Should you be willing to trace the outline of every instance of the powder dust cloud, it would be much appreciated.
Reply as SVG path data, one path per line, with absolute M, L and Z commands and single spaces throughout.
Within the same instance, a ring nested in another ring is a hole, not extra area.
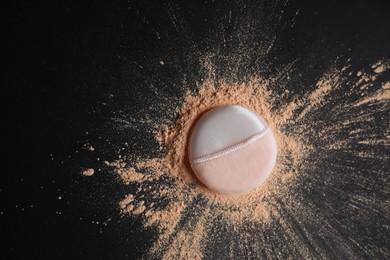
M 108 170 L 100 174 L 115 174 L 121 182 L 132 189 L 116 204 L 123 217 L 139 221 L 146 232 L 151 232 L 155 235 L 142 259 L 238 259 L 244 257 L 248 259 L 318 259 L 356 259 L 362 256 L 390 258 L 390 249 L 382 246 L 388 241 L 390 212 L 389 167 L 390 83 L 385 78 L 388 72 L 390 61 L 383 59 L 358 70 L 351 60 L 344 64 L 337 60 L 311 85 L 299 87 L 290 85 L 297 83 L 290 80 L 299 69 L 293 62 L 273 73 L 265 73 L 260 69 L 248 69 L 248 76 L 240 78 L 217 76 L 221 74 L 214 58 L 220 54 L 227 63 L 228 72 L 238 76 L 241 67 L 250 68 L 250 58 L 255 52 L 260 61 L 271 54 L 279 36 L 262 23 L 261 18 L 257 23 L 251 23 L 246 27 L 246 20 L 234 24 L 239 40 L 238 47 L 227 53 L 209 51 L 198 53 L 201 73 L 194 86 L 183 73 L 180 97 L 172 97 L 162 88 L 158 88 L 154 77 L 146 87 L 155 101 L 140 114 L 129 114 L 122 111 L 114 112 L 109 124 L 112 133 L 123 136 L 132 131 L 143 131 L 138 134 L 156 143 L 156 151 L 145 156 L 137 153 L 137 145 L 125 142 L 117 149 L 128 153 L 113 160 L 102 160 Z M 267 181 L 257 189 L 242 195 L 221 195 L 210 192 L 196 179 L 190 168 L 187 152 L 189 137 L 193 127 L 202 114 L 215 107 L 225 105 L 241 105 L 259 113 L 273 130 L 278 146 L 278 156 L 276 165 Z M 170 8 L 170 17 L 177 31 L 186 35 L 173 12 L 174 8 Z M 278 24 L 280 20 L 279 14 L 265 18 L 264 24 Z M 261 45 L 252 45 L 251 33 L 263 36 Z M 170 66 L 168 61 L 158 60 L 159 66 Z M 288 26 L 294 26 L 298 10 Z M 226 15 L 229 24 L 234 17 Z M 245 14 L 251 22 L 250 14 Z

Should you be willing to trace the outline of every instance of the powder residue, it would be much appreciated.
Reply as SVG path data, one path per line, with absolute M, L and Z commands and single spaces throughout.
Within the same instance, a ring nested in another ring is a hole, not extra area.
M 89 168 L 87 169 L 82 171 L 81 174 L 85 176 L 89 176 L 88 177 L 93 175 L 95 171 L 94 170 L 93 168 Z
M 381 61 L 376 62 L 378 63 L 373 64 L 371 68 L 373 69 L 375 73 L 380 74 L 378 73 L 383 73 L 385 71 L 389 68 L 389 64 L 385 62 Z
M 389 89 L 390 82 L 387 82 L 383 84 L 381 89 L 379 89 L 371 95 L 360 100 L 355 104 L 355 106 L 359 106 L 363 105 L 367 103 L 372 103 L 370 102 L 379 103 L 384 102 L 389 99 L 390 99 L 390 87 Z
M 138 173 L 135 169 L 131 167 L 124 170 L 121 168 L 119 168 L 118 167 L 117 172 L 126 183 L 137 182 L 137 181 L 141 181 L 144 176 L 142 173 Z
M 189 231 L 185 230 L 180 230 L 177 234 L 176 238 L 168 249 L 164 255 L 162 259 L 164 260 L 175 259 L 191 259 L 198 260 L 202 259 L 203 255 L 200 249 L 201 247 L 201 241 L 204 237 L 203 235 L 205 231 L 202 221 L 198 221 L 195 225 L 195 227 Z
M 304 95 L 285 98 L 277 94 L 274 85 L 276 78 L 253 77 L 244 82 L 238 83 L 212 79 L 203 80 L 194 91 L 188 90 L 176 110 L 176 121 L 172 124 L 150 122 L 160 149 L 161 157 L 149 158 L 139 158 L 135 161 L 124 158 L 106 164 L 114 169 L 125 185 L 134 185 L 138 191 L 128 195 L 118 204 L 122 213 L 142 220 L 144 228 L 154 228 L 159 234 L 144 258 L 181 259 L 202 259 L 208 248 L 222 246 L 218 241 L 226 241 L 230 258 L 236 258 L 240 254 L 256 256 L 282 256 L 291 255 L 312 258 L 314 249 L 318 256 L 327 257 L 327 252 L 307 230 L 309 226 L 318 233 L 340 240 L 344 227 L 329 217 L 335 209 L 330 198 L 339 196 L 344 186 L 354 182 L 353 177 L 344 174 L 341 178 L 338 174 L 348 167 L 355 167 L 340 160 L 346 152 L 358 161 L 375 156 L 384 157 L 376 151 L 355 151 L 357 145 L 368 145 L 389 144 L 388 136 L 379 133 L 375 136 L 367 136 L 365 128 L 374 122 L 373 112 L 379 114 L 387 110 L 386 103 L 389 99 L 389 81 L 379 85 L 377 80 L 386 69 L 377 69 L 387 62 L 380 61 L 372 72 L 352 71 L 348 65 L 339 70 L 336 66 L 329 71 Z M 195 178 L 188 161 L 188 140 L 194 125 L 202 114 L 213 108 L 225 105 L 241 105 L 255 111 L 263 117 L 274 133 L 278 148 L 277 162 L 269 179 L 260 187 L 244 195 L 224 195 L 210 192 Z M 344 241 L 342 245 L 349 255 L 354 255 L 351 244 Z M 371 104 L 384 104 L 367 111 L 366 106 Z M 356 195 L 346 199 L 352 205 Z M 356 209 L 348 207 L 348 214 Z M 363 247 L 362 241 L 356 241 L 358 245 Z M 318 169 L 326 169 L 326 174 Z M 350 75 L 358 76 L 351 80 Z M 277 244 L 278 252 L 273 251 Z M 365 208 L 360 204 L 359 209 Z
M 140 201 L 137 208 L 132 211 L 132 212 L 134 215 L 138 215 L 144 212 L 146 208 L 144 205 L 144 201 Z

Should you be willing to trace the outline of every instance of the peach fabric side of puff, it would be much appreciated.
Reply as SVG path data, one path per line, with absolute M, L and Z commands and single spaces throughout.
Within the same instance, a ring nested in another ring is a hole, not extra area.
M 265 135 L 254 142 L 244 147 L 243 148 L 214 159 L 199 163 L 191 163 L 191 166 L 194 172 L 202 183 L 212 190 L 220 193 L 235 194 L 245 192 L 253 189 L 257 187 L 265 181 L 269 175 L 275 163 L 277 155 L 277 149 L 275 140 L 271 131 L 268 131 Z

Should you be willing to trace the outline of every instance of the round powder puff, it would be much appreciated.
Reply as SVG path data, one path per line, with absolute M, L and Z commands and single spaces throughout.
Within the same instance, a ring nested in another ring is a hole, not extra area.
M 196 125 L 192 134 L 189 147 L 189 156 L 191 167 L 199 180 L 207 187 L 211 190 L 219 193 L 232 194 L 237 194 L 247 192 L 261 185 L 269 176 L 275 164 L 277 155 L 277 149 L 275 140 L 271 130 L 260 116 L 254 112 L 242 106 L 225 106 L 212 109 L 203 115 Z

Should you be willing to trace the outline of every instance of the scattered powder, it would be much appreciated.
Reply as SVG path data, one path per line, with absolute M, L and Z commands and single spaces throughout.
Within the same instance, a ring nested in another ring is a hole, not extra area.
M 176 238 L 168 249 L 164 255 L 162 259 L 167 260 L 172 259 L 173 256 L 179 259 L 192 259 L 196 260 L 198 259 L 202 259 L 203 255 L 200 250 L 198 250 L 201 246 L 200 244 L 202 237 L 204 233 L 204 227 L 202 221 L 196 223 L 194 228 L 190 231 L 186 230 L 180 230 L 177 234 Z M 195 247 L 197 250 L 193 250 Z
M 325 97 L 330 91 L 336 87 L 334 83 L 339 82 L 338 77 L 333 74 L 329 74 L 331 75 L 327 75 L 321 80 L 316 83 L 316 88 L 313 92 L 309 93 L 305 99 L 306 103 L 305 107 L 303 111 L 300 115 L 298 119 L 300 119 L 305 116 L 307 112 L 311 111 L 314 107 L 318 107 L 322 101 L 323 103 Z M 302 105 L 302 103 L 299 104 Z
M 383 85 L 382 89 L 380 89 L 373 94 L 373 95 L 366 97 L 355 104 L 355 106 L 360 106 L 364 104 L 373 102 L 377 103 L 386 102 L 389 98 L 390 100 L 390 95 L 389 82 L 388 82 Z
M 150 194 L 168 198 L 170 202 L 165 209 L 155 209 L 156 205 L 151 206 L 147 201 L 141 205 L 134 204 L 133 198 L 137 196 L 136 194 L 126 198 L 120 203 L 122 212 L 138 215 L 146 211 L 143 216 L 145 227 L 154 226 L 160 231 L 159 237 L 151 249 L 152 254 L 162 254 L 162 258 L 184 258 L 197 259 L 201 257 L 200 244 L 205 235 L 204 223 L 212 223 L 218 218 L 222 218 L 227 224 L 238 226 L 247 221 L 256 222 L 266 222 L 271 221 L 272 210 L 267 207 L 267 201 L 273 197 L 269 194 L 278 192 L 287 198 L 289 193 L 281 192 L 285 188 L 280 183 L 287 182 L 293 175 L 292 171 L 297 171 L 306 151 L 310 150 L 310 146 L 296 138 L 281 131 L 284 124 L 288 124 L 294 111 L 298 106 L 294 103 L 287 104 L 276 111 L 272 112 L 272 104 L 274 97 L 271 90 L 267 89 L 269 82 L 259 78 L 255 78 L 244 84 L 229 84 L 223 81 L 218 82 L 219 88 L 215 87 L 215 82 L 209 81 L 199 86 L 197 94 L 188 92 L 182 105 L 178 110 L 179 115 L 176 122 L 173 126 L 161 126 L 162 130 L 156 133 L 156 140 L 160 143 L 165 155 L 163 158 L 156 158 L 137 162 L 131 167 L 124 167 L 125 163 L 121 160 L 108 164 L 115 167 L 116 171 L 126 184 L 136 183 L 140 185 L 147 180 L 154 180 L 154 188 Z M 205 112 L 217 106 L 230 105 L 233 104 L 245 106 L 261 114 L 273 130 L 279 147 L 279 159 L 271 178 L 259 188 L 247 194 L 231 196 L 212 193 L 199 183 L 192 172 L 188 161 L 187 146 L 188 138 L 197 119 Z M 202 211 L 206 211 L 210 207 L 214 207 L 213 214 L 202 213 L 195 222 L 187 227 L 180 227 L 180 221 L 186 213 L 186 209 L 198 200 L 205 202 L 208 206 L 202 207 Z M 173 185 L 164 185 L 158 182 L 164 175 L 173 178 Z M 145 168 L 149 169 L 144 174 L 136 171 Z M 330 87 L 324 84 L 321 88 L 326 89 Z M 313 94 L 313 99 L 317 99 L 317 94 Z M 321 89 L 320 93 L 326 91 Z
M 355 256 L 356 247 L 371 252 L 362 241 L 342 241 L 342 232 L 347 232 L 338 220 L 327 218 L 335 209 L 329 198 L 338 196 L 346 184 L 353 183 L 352 176 L 334 177 L 352 166 L 338 161 L 339 157 L 346 153 L 360 161 L 376 155 L 383 158 L 382 153 L 355 151 L 355 145 L 366 145 L 389 144 L 389 135 L 366 136 L 365 123 L 370 124 L 376 119 L 370 115 L 382 113 L 388 109 L 389 91 L 389 81 L 378 86 L 377 79 L 386 68 L 388 63 L 381 61 L 373 65 L 374 72 L 351 72 L 349 65 L 341 69 L 334 68 L 324 75 L 306 95 L 287 98 L 276 93 L 275 83 L 278 79 L 254 77 L 244 83 L 235 83 L 223 81 L 204 80 L 193 93 L 188 90 L 176 112 L 178 117 L 173 125 L 163 124 L 158 126 L 154 136 L 164 156 L 157 158 L 140 158 L 136 161 L 122 158 L 111 163 L 104 160 L 105 165 L 112 167 L 125 184 L 135 186 L 138 191 L 128 195 L 118 204 L 122 213 L 141 219 L 145 228 L 155 228 L 158 232 L 157 238 L 144 258 L 181 259 L 201 259 L 210 248 L 220 248 L 232 258 L 237 258 L 240 253 L 254 258 L 287 255 L 305 258 L 332 256 L 324 245 L 318 244 L 318 240 L 309 234 L 321 234 L 336 241 L 346 255 Z M 261 114 L 273 131 L 278 145 L 278 156 L 276 165 L 270 177 L 261 187 L 242 195 L 224 195 L 210 192 L 196 179 L 190 168 L 187 151 L 188 139 L 195 124 L 202 114 L 215 107 L 225 105 L 242 105 Z M 348 215 L 353 211 L 353 195 L 350 199 L 345 198 Z M 367 109 L 368 104 L 382 104 L 378 107 Z M 352 81 L 347 75 L 358 75 Z M 357 206 L 359 210 L 364 209 L 364 203 Z
M 90 168 L 87 169 L 82 171 L 81 174 L 85 176 L 92 176 L 94 173 L 94 169 Z
M 85 144 L 84 147 L 85 150 L 93 152 L 91 151 L 95 151 L 95 149 L 92 145 L 88 144 Z
M 138 207 L 134 210 L 131 212 L 135 215 L 138 215 L 144 212 L 146 208 L 145 209 L 144 202 L 145 201 L 141 201 L 138 205 Z
M 122 168 L 118 168 L 117 171 L 118 174 L 120 175 L 122 179 L 126 181 L 127 184 L 131 182 L 135 182 L 136 181 L 140 182 L 143 179 L 144 175 L 140 173 L 136 172 L 137 171 L 133 168 L 129 168 L 124 170 Z
M 370 68 L 374 69 L 374 72 L 377 73 L 377 74 L 382 73 L 388 69 L 389 68 L 389 64 L 388 63 L 384 63 L 381 61 L 380 61 L 376 63 Z
M 127 213 L 132 211 L 134 209 L 134 205 L 132 203 L 134 200 L 134 196 L 132 194 L 128 194 L 120 203 L 119 205 L 121 210 L 123 213 L 127 212 Z

